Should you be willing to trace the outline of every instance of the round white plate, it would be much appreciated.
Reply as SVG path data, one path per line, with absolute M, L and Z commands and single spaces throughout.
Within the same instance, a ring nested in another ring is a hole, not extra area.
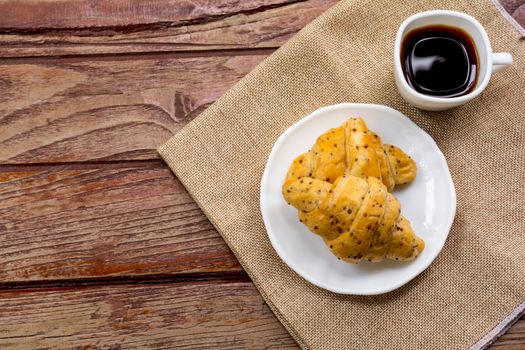
M 315 285 L 333 292 L 345 294 L 370 295 L 385 293 L 401 287 L 427 268 L 441 251 L 453 222 L 456 208 L 456 193 L 445 158 L 432 138 L 403 114 L 391 108 L 379 105 L 344 103 L 319 109 L 288 128 L 278 139 L 270 153 L 261 183 L 261 194 L 260 201 L 262 216 L 272 245 L 282 260 L 299 275 Z M 379 134 L 383 142 L 397 145 L 415 160 L 417 167 L 416 180 L 403 188 L 396 188 L 393 192 L 402 204 L 402 214 L 409 219 L 417 235 L 424 239 L 426 246 L 421 255 L 412 262 L 385 261 L 378 263 L 362 262 L 356 265 L 349 264 L 339 260 L 330 252 L 320 237 L 312 233 L 299 221 L 296 209 L 286 203 L 281 193 L 281 187 L 290 164 L 299 155 L 307 151 L 315 142 L 318 136 L 332 127 L 339 127 L 347 118 L 361 116 L 365 121 L 370 129 Z

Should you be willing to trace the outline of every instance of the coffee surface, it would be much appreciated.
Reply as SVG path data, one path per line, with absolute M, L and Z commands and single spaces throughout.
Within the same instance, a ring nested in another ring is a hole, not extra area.
M 454 97 L 467 94 L 475 88 L 478 71 L 478 55 L 473 39 L 465 32 L 458 28 L 442 25 L 433 25 L 414 29 L 407 34 L 402 42 L 401 59 L 405 78 L 410 86 L 422 94 L 440 97 Z

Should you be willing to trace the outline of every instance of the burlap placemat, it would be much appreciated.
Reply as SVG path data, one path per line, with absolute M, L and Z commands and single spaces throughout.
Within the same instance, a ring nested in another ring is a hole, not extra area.
M 309 25 L 247 76 L 160 149 L 160 153 L 229 245 L 275 314 L 302 347 L 314 349 L 462 349 L 482 346 L 501 330 L 505 320 L 525 299 L 525 214 L 524 200 L 525 130 L 525 48 L 519 34 L 488 1 L 356 1 L 341 2 Z M 319 107 L 340 102 L 362 102 L 384 104 L 402 111 L 434 138 L 447 158 L 457 191 L 458 204 L 455 222 L 445 247 L 438 259 L 420 276 L 399 290 L 379 296 L 366 297 L 337 295 L 313 286 L 291 271 L 276 255 L 266 235 L 259 209 L 259 185 L 266 159 L 276 138 L 290 125 Z M 514 55 L 515 63 L 511 68 L 494 76 L 486 91 L 473 102 L 452 111 L 437 113 L 422 112 L 408 105 L 399 95 L 395 87 L 392 67 L 394 38 L 398 27 L 405 18 L 414 13 L 437 8 L 453 9 L 470 13 L 486 27 L 495 51 L 508 51 Z

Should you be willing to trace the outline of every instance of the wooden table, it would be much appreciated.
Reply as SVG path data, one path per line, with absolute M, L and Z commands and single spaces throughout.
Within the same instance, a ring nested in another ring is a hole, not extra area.
M 294 349 L 298 347 L 270 311 L 222 239 L 157 154 L 156 149 L 307 23 L 331 6 L 336 0 L 260 0 L 238 1 L 114 0 L 110 1 L 70 0 L 27 1 L 5 0 L 0 3 L 0 349 L 61 348 L 96 349 L 149 348 Z M 525 322 L 523 318 L 492 347 L 496 349 L 525 349 Z M 506 5 L 519 20 L 525 12 L 522 1 L 506 1 Z

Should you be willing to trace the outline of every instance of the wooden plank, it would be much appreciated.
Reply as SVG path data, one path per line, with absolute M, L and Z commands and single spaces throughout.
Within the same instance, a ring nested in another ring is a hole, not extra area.
M 108 2 L 80 1 L 69 0 L 65 1 L 27 2 L 20 3 L 16 0 L 9 0 L 0 4 L 0 13 L 5 14 L 0 21 L 0 57 L 84 55 L 118 53 L 194 51 L 242 48 L 277 48 L 285 42 L 295 33 L 338 1 L 335 0 L 286 1 L 282 0 L 218 1 L 199 0 L 184 2 L 171 0 L 167 2 L 151 0 L 133 3 L 126 0 Z
M 525 3 L 522 3 L 513 13 L 512 11 L 512 16 L 521 26 L 525 28 Z
M 525 349 L 525 315 L 515 324 L 493 344 L 489 349 L 494 350 L 521 350 Z
M 32 291 L 0 292 L 0 347 L 4 349 L 39 348 L 113 349 L 148 348 L 163 349 L 172 348 L 193 350 L 202 349 L 299 349 L 285 330 L 277 321 L 252 284 L 248 282 L 199 282 L 152 285 L 125 285 Z
M 284 5 L 294 2 L 293 0 L 248 0 L 242 1 L 220 0 L 194 0 L 190 1 L 170 0 L 143 0 L 136 2 L 125 0 L 114 0 L 110 2 L 103 2 L 92 0 L 57 0 L 37 1 L 3 0 L 0 4 L 0 11 L 3 15 L 0 24 L 0 30 L 4 31 L 15 30 L 22 30 L 29 31 L 38 29 L 43 30 L 55 29 L 120 27 L 143 26 L 147 24 L 162 23 L 182 24 L 208 20 L 212 18 L 226 16 L 247 11 L 257 11 L 268 7 Z
M 118 164 L 96 164 L 28 167 L 20 170 L 4 168 L 0 172 L 0 278 L 2 282 L 89 278 L 105 276 L 123 276 L 153 274 L 179 274 L 211 272 L 242 271 L 236 259 L 204 215 L 171 172 L 161 161 L 155 162 L 137 162 Z
M 266 57 L 269 52 L 253 55 L 232 55 L 185 58 L 148 55 L 133 59 L 102 58 L 86 61 L 76 59 L 62 60 L 41 60 L 35 63 L 22 62 L 0 66 L 0 88 L 3 92 L 0 96 L 0 163 L 28 163 L 100 160 L 159 159 L 156 148 L 213 102 Z
M 499 0 L 499 1 L 505 9 L 521 26 L 525 28 L 525 0 Z
M 499 1 L 503 7 L 508 13 L 512 15 L 519 7 L 525 4 L 525 0 L 499 0 Z

